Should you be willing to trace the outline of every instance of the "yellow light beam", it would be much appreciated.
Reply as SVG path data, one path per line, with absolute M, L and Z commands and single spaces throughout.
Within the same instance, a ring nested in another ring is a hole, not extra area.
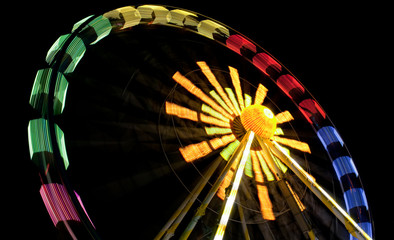
M 237 193 L 243 174 L 246 162 L 250 153 L 250 149 L 252 142 L 254 138 L 254 133 L 251 131 L 244 151 L 235 176 L 232 187 L 231 191 L 227 200 L 223 211 L 221 217 L 218 228 L 215 235 L 214 240 L 219 240 L 223 239 L 224 234 L 230 214 L 236 197 Z
M 211 90 L 209 93 L 220 105 L 221 106 L 228 112 L 231 114 L 235 114 L 234 113 L 226 104 L 222 99 L 216 92 L 215 90 Z
M 231 88 L 225 88 L 225 90 L 227 93 L 235 109 L 236 114 L 238 117 L 241 113 L 241 111 L 238 104 L 237 100 L 233 91 Z
M 208 80 L 215 88 L 221 97 L 227 105 L 233 112 L 230 112 L 230 114 L 233 114 L 235 109 L 227 96 L 219 82 L 217 80 L 215 76 L 212 72 L 207 64 L 203 61 L 196 62 L 200 68 L 205 76 L 206 76 Z
M 307 143 L 292 139 L 284 138 L 277 136 L 273 136 L 272 139 L 277 142 L 290 147 L 294 149 L 300 150 L 300 151 L 304 152 L 311 153 L 309 146 Z
M 244 100 L 242 94 L 242 90 L 239 78 L 238 70 L 230 66 L 229 65 L 230 74 L 232 81 L 236 94 L 241 111 L 245 108 Z
M 261 105 L 263 102 L 267 94 L 268 90 L 264 85 L 260 84 L 259 85 L 255 95 L 254 105 Z
M 264 143 L 280 158 L 282 162 L 286 164 L 303 183 L 314 193 L 339 220 L 343 223 L 350 234 L 357 238 L 361 240 L 373 240 L 349 215 L 324 189 L 320 186 L 312 176 L 305 174 L 306 172 L 294 159 L 285 152 L 277 142 L 268 140 L 269 139 L 263 139 Z
M 229 128 L 231 127 L 229 122 L 225 122 L 216 118 L 209 116 L 205 115 L 202 113 L 198 113 L 195 111 L 179 105 L 169 102 L 166 101 L 166 112 L 167 114 L 176 116 L 180 118 L 187 119 L 197 122 L 200 120 L 202 122 L 209 124 L 215 125 L 219 127 Z
M 287 122 L 294 120 L 293 116 L 291 115 L 289 111 L 286 110 L 286 111 L 280 113 L 275 116 L 277 120 L 277 124 L 279 124 Z
M 233 119 L 233 116 L 228 113 L 212 99 L 208 96 L 200 89 L 196 86 L 188 79 L 180 73 L 178 72 L 177 72 L 173 75 L 173 79 L 188 91 L 204 102 L 211 106 L 214 109 L 220 113 L 224 116 L 231 120 Z
M 201 108 L 202 112 L 206 113 L 225 122 L 229 122 L 229 119 L 225 117 L 221 114 L 213 109 L 209 106 L 205 104 L 202 104 Z
M 207 135 L 222 135 L 231 133 L 233 131 L 229 128 L 212 127 L 205 127 L 205 132 L 206 130 Z

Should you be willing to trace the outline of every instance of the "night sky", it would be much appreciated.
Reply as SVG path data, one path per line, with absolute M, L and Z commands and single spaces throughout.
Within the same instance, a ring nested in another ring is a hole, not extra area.
M 325 3 L 299 5 L 282 3 L 273 4 L 255 3 L 255 1 L 240 1 L 238 5 L 233 1 L 216 1 L 214 6 L 209 5 L 210 1 L 202 2 L 169 1 L 153 2 L 192 10 L 222 22 L 245 35 L 264 48 L 292 72 L 308 89 L 324 109 L 336 127 L 351 153 L 362 180 L 374 222 L 377 239 L 387 237 L 390 225 L 394 224 L 393 216 L 394 212 L 390 199 L 391 193 L 393 159 L 391 142 L 392 132 L 390 107 L 392 103 L 391 78 L 385 57 L 387 49 L 384 42 L 387 23 L 380 12 L 384 7 L 378 6 Z M 6 25 L 9 30 L 2 33 L 8 43 L 2 48 L 10 48 L 14 52 L 5 54 L 13 73 L 4 70 L 3 81 L 12 84 L 3 88 L 3 95 L 10 93 L 12 97 L 3 98 L 3 104 L 8 110 L 2 117 L 13 127 L 5 127 L 7 137 L 3 157 L 6 167 L 3 171 L 7 177 L 4 183 L 6 191 L 3 195 L 7 204 L 3 204 L 6 235 L 19 239 L 26 237 L 45 239 L 52 239 L 56 232 L 46 211 L 39 194 L 40 181 L 34 164 L 30 162 L 27 138 L 27 124 L 33 113 L 28 103 L 31 89 L 37 69 L 44 68 L 46 52 L 58 36 L 69 32 L 74 23 L 91 14 L 104 12 L 133 3 L 124 1 L 94 2 L 93 6 L 79 6 L 80 1 L 66 1 L 62 6 L 34 4 L 30 3 L 7 19 Z M 140 1 L 134 5 L 149 3 Z

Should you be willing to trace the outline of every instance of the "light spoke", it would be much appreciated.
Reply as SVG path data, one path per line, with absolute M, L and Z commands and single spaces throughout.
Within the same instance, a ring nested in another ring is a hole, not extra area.
M 303 152 L 311 153 L 309 146 L 307 143 L 292 139 L 284 138 L 277 136 L 273 136 L 273 140 L 277 142 L 295 149 L 299 150 Z
M 234 68 L 229 66 L 230 74 L 232 81 L 237 97 L 239 106 L 240 106 L 241 112 L 245 107 L 244 100 L 242 94 L 242 90 L 239 78 L 238 70 Z
M 261 105 L 263 102 L 267 94 L 268 90 L 266 87 L 261 84 L 260 83 L 256 92 L 254 103 L 254 105 Z
M 201 61 L 199 62 L 197 62 L 197 63 L 204 74 L 207 78 L 209 82 L 213 85 L 223 100 L 227 105 L 233 112 L 235 110 L 227 96 L 222 87 L 217 80 L 215 76 L 211 71 L 209 67 L 205 62 Z
M 289 111 L 285 111 L 280 113 L 275 116 L 277 120 L 277 124 L 279 124 L 287 122 L 294 120 L 293 116 L 291 115 Z
M 204 102 L 206 103 L 226 117 L 231 120 L 234 118 L 228 113 L 212 99 L 208 96 L 200 89 L 196 86 L 188 79 L 180 73 L 176 72 L 173 76 L 173 79 L 188 91 Z

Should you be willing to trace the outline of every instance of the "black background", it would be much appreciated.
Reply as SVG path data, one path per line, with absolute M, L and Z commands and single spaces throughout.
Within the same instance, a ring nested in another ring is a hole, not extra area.
M 388 46 L 385 42 L 389 32 L 388 23 L 384 13 L 385 6 L 376 5 L 372 6 L 367 3 L 350 4 L 321 2 L 314 4 L 290 4 L 286 2 L 266 3 L 262 1 L 204 1 L 200 2 L 168 0 L 149 2 L 110 1 L 106 3 L 98 1 L 88 4 L 80 1 L 54 2 L 48 5 L 34 2 L 12 7 L 4 11 L 2 39 L 6 39 L 2 47 L 3 58 L 2 94 L 4 142 L 2 148 L 3 198 L 2 208 L 6 214 L 2 214 L 4 235 L 12 239 L 22 239 L 28 237 L 34 239 L 53 239 L 57 234 L 46 211 L 39 194 L 40 181 L 34 164 L 30 162 L 27 140 L 27 125 L 33 112 L 28 102 L 36 71 L 45 66 L 45 58 L 47 50 L 60 35 L 70 32 L 73 24 L 86 16 L 96 13 L 101 13 L 123 6 L 149 3 L 170 5 L 192 10 L 222 22 L 247 36 L 264 48 L 287 67 L 307 88 L 323 107 L 337 128 L 352 155 L 363 182 L 374 222 L 377 240 L 389 236 L 390 228 L 394 223 L 392 204 L 390 200 L 392 193 L 392 133 L 392 80 L 390 68 L 391 62 Z

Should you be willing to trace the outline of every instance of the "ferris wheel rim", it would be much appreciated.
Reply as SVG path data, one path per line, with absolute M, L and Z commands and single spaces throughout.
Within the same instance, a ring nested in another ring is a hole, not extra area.
M 182 9 L 165 6 L 151 5 L 142 5 L 138 7 L 150 10 L 156 7 L 167 14 L 164 20 L 157 17 L 162 15 L 158 14 L 145 24 L 162 24 L 173 27 L 181 27 L 183 23 L 179 22 L 172 23 L 168 18 L 168 12 L 175 10 L 179 10 L 183 14 L 194 14 L 205 19 L 198 22 L 198 24 L 206 20 L 209 28 L 213 28 L 208 24 L 213 24 L 215 27 L 227 29 L 228 33 L 227 38 L 224 42 L 221 40 L 217 40 L 213 34 L 217 29 L 210 29 L 211 32 L 196 32 L 225 46 L 231 50 L 239 54 L 254 65 L 274 81 L 273 77 L 269 76 L 267 68 L 274 64 L 274 69 L 280 66 L 281 70 L 279 74 L 275 79 L 277 84 L 279 78 L 281 78 L 282 89 L 299 109 L 304 115 L 306 119 L 311 125 L 327 152 L 330 158 L 333 162 L 340 157 L 347 157 L 345 160 L 341 159 L 337 161 L 345 161 L 354 164 L 345 144 L 332 123 L 324 111 L 299 80 L 294 77 L 283 65 L 258 45 L 243 35 L 221 23 L 197 13 Z M 48 96 L 55 100 L 56 95 L 55 90 L 56 85 L 59 81 L 59 73 L 63 75 L 67 72 L 72 72 L 83 56 L 84 53 L 65 67 L 62 58 L 72 44 L 79 44 L 85 40 L 79 37 L 82 31 L 92 23 L 100 22 L 100 19 L 105 19 L 104 15 L 93 15 L 84 19 L 76 24 L 71 34 L 69 34 L 61 47 L 57 49 L 52 55 L 48 52 L 47 59 L 50 71 L 48 80 L 50 85 L 49 89 Z M 56 124 L 53 119 L 55 108 L 53 101 L 49 101 L 42 119 L 47 120 L 50 134 L 49 133 L 53 152 L 55 156 L 55 165 L 65 176 L 65 167 L 63 163 L 63 158 L 57 137 L 56 130 Z M 361 202 L 350 203 L 352 194 L 363 195 L 363 189 L 355 166 L 356 177 L 354 181 L 360 181 L 361 191 L 353 194 L 350 188 L 346 191 L 342 190 L 345 195 L 345 200 L 347 205 L 352 206 Z M 332 155 L 329 150 L 329 145 L 338 143 L 344 148 L 347 155 L 340 156 L 333 159 Z M 61 176 L 63 183 L 67 189 L 73 203 L 79 212 L 83 211 L 77 198 L 74 194 L 70 194 L 73 190 L 67 181 Z M 288 89 L 290 85 L 304 91 L 301 102 L 297 103 L 295 99 L 301 97 L 291 95 Z M 90 222 L 88 218 L 84 214 L 80 214 L 82 221 L 90 229 L 91 235 L 95 234 L 94 226 Z M 247 57 L 242 55 L 241 48 L 246 48 L 249 50 L 256 48 L 255 55 L 252 60 Z M 110 29 L 106 29 L 97 39 L 89 44 L 94 44 L 104 38 L 112 32 L 114 25 L 110 25 Z M 349 170 L 338 169 L 334 167 L 338 176 Z M 361 203 L 368 209 L 366 198 Z M 315 117 L 306 111 L 314 111 Z M 232 42 L 228 40 L 231 36 L 233 38 Z M 192 30 L 183 25 L 188 31 Z M 367 210 L 368 215 L 367 219 L 371 219 Z M 266 65 L 267 60 L 271 65 Z M 119 9 L 116 9 L 107 13 L 113 12 Z M 351 191 L 346 195 L 344 192 Z M 347 201 L 346 196 L 350 196 Z

